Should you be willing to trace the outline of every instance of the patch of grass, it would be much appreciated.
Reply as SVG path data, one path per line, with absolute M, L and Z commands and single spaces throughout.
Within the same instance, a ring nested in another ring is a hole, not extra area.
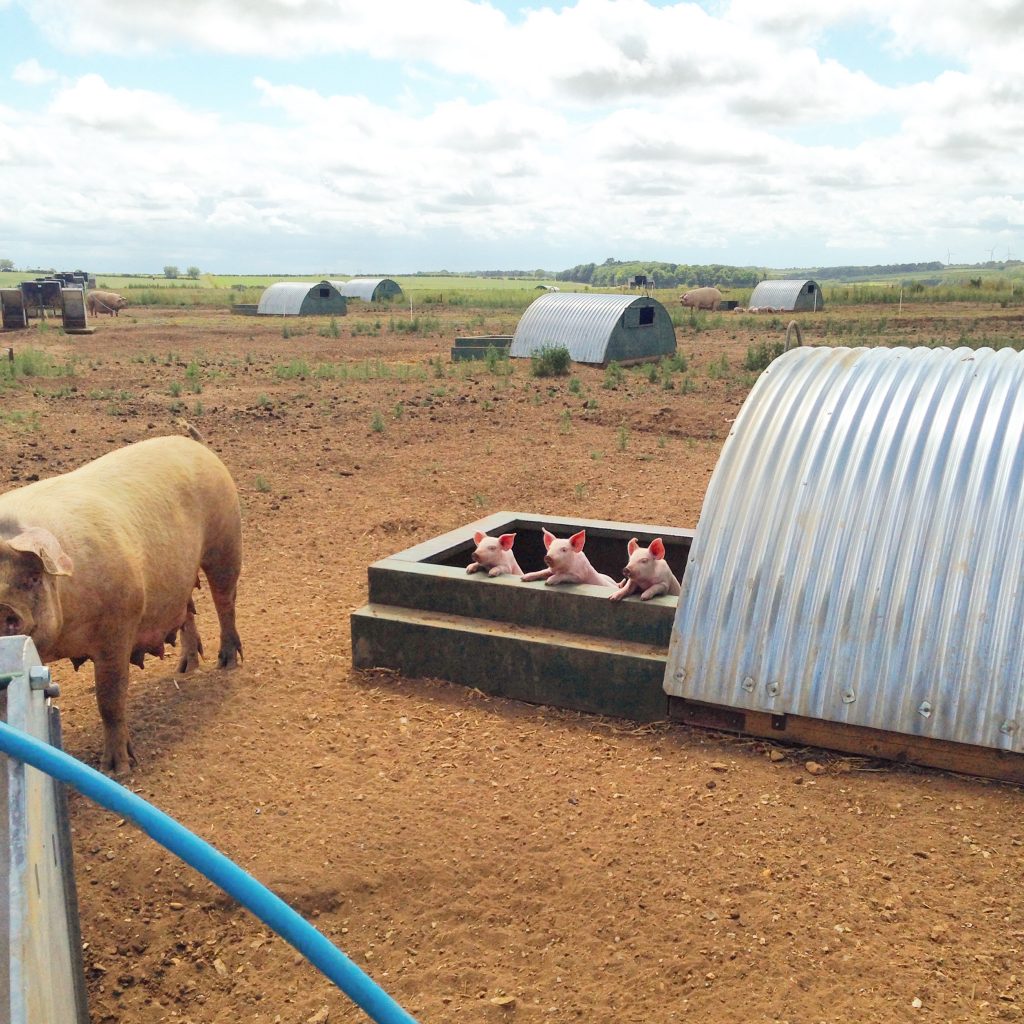
M 254 484 L 256 491 L 260 493 L 268 493 L 271 491 L 271 487 L 268 481 L 262 475 L 258 475 L 255 479 Z
M 193 393 L 197 394 L 202 392 L 203 386 L 201 380 L 201 368 L 196 360 L 192 360 L 188 365 L 186 372 L 186 376 L 189 386 L 189 390 Z
M 185 402 L 179 400 L 175 400 L 170 403 L 168 408 L 171 413 L 177 415 L 186 410 Z
M 275 376 L 283 380 L 298 379 L 304 379 L 310 375 L 310 367 L 307 361 L 302 358 L 296 358 L 283 365 L 275 365 L 274 370 Z
M 535 353 L 531 355 L 531 374 L 536 377 L 565 376 L 570 372 L 571 359 L 569 351 L 565 346 L 543 346 Z
M 499 351 L 495 346 L 491 345 L 486 349 L 485 356 L 485 364 L 487 371 L 493 375 L 505 375 L 511 373 L 511 362 L 508 356 L 507 350 Z
M 383 432 L 385 429 L 385 423 L 383 418 L 379 412 L 375 411 L 371 420 L 370 426 L 372 431 L 379 433 Z
M 616 439 L 617 447 L 620 452 L 623 452 L 627 450 L 629 438 L 629 432 L 625 425 L 620 425 L 617 432 Z
M 784 343 L 779 341 L 771 342 L 766 342 L 748 347 L 744 361 L 743 368 L 749 372 L 758 372 L 763 370 L 775 359 L 784 352 Z
M 712 361 L 708 368 L 708 376 L 712 379 L 720 379 L 728 376 L 730 372 L 730 366 L 727 358 L 723 352 L 719 360 Z
M 0 421 L 21 430 L 38 431 L 41 426 L 39 415 L 36 411 L 28 413 L 19 410 L 15 410 L 8 412 L 0 410 Z
M 572 427 L 572 419 L 570 410 L 566 409 L 562 413 L 559 418 L 559 431 L 564 434 L 570 434 Z
M 401 420 L 404 414 L 404 405 L 400 400 L 395 406 L 392 412 L 393 419 L 397 421 Z
M 13 359 L 5 358 L 0 359 L 0 383 L 11 383 L 20 378 L 29 378 L 74 376 L 74 364 L 70 362 L 62 364 L 56 362 L 45 352 L 30 347 L 15 352 Z
M 601 386 L 606 389 L 616 389 L 621 384 L 625 377 L 625 372 L 620 364 L 613 360 L 606 367 L 604 379 Z
M 582 383 L 579 378 L 574 376 L 569 380 L 568 389 L 573 395 L 580 395 L 582 392 Z
M 340 332 L 337 321 L 335 317 L 331 317 L 328 325 L 320 329 L 318 333 L 322 337 L 340 338 Z

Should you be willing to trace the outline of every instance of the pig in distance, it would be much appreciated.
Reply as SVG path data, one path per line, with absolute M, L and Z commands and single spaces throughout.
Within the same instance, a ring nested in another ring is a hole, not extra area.
M 145 654 L 161 656 L 180 630 L 182 643 L 178 672 L 195 668 L 202 649 L 191 596 L 203 569 L 220 623 L 219 666 L 237 665 L 242 649 L 235 622 L 236 592 L 241 563 L 241 532 L 238 494 L 229 472 L 217 456 L 202 444 L 185 437 L 158 437 L 115 450 L 71 472 L 0 494 L 0 635 L 30 635 L 43 661 L 69 658 L 76 668 L 86 660 L 93 660 L 97 701 L 105 732 L 102 768 L 119 773 L 126 771 L 134 757 L 125 715 L 130 663 L 142 666 Z
M 86 305 L 88 313 L 94 316 L 100 313 L 118 316 L 120 310 L 129 304 L 127 299 L 116 293 L 105 291 L 90 291 L 86 298 Z
M 705 309 L 713 311 L 718 309 L 723 297 L 720 291 L 714 287 L 702 287 L 685 292 L 681 297 L 681 304 L 685 307 L 694 308 L 698 310 Z

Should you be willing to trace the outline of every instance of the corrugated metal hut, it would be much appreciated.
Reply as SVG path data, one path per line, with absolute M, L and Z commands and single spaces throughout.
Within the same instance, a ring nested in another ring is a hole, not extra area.
M 812 280 L 767 280 L 760 282 L 755 288 L 747 305 L 751 308 L 768 308 L 784 311 L 816 311 L 824 308 L 824 302 L 819 284 Z
M 625 364 L 659 359 L 676 351 L 675 333 L 668 311 L 654 298 L 621 294 L 549 292 L 537 298 L 526 310 L 518 323 L 510 349 L 510 357 L 528 357 L 546 347 L 561 346 L 567 348 L 573 361 L 604 366 L 612 360 Z
M 667 693 L 696 703 L 759 712 L 784 727 L 788 715 L 829 722 L 835 736 L 851 726 L 897 733 L 902 754 L 935 742 L 1024 753 L 1024 684 L 1020 640 L 1024 633 L 1024 354 L 1010 350 L 850 349 L 802 348 L 784 354 L 763 373 L 741 409 L 711 478 L 682 584 L 665 679 Z M 820 738 L 811 742 L 856 749 Z
M 347 300 L 330 281 L 324 280 L 318 283 L 306 282 L 278 282 L 267 287 L 262 294 L 256 312 L 261 315 L 308 315 L 323 314 L 344 315 L 347 311 Z
M 393 280 L 389 278 L 358 278 L 347 281 L 331 281 L 341 294 L 347 297 L 360 299 L 367 302 L 374 302 L 401 298 L 403 294 L 401 287 Z

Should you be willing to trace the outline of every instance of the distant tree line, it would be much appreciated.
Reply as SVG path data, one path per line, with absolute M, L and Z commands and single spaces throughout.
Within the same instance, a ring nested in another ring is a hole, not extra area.
M 845 280 L 861 278 L 874 278 L 900 275 L 910 273 L 943 271 L 949 269 L 940 260 L 931 262 L 862 266 L 840 266 L 805 268 L 798 268 L 785 272 L 794 278 L 818 278 L 828 280 Z
M 587 284 L 596 287 L 619 287 L 628 285 L 633 278 L 639 275 L 645 276 L 659 288 L 714 285 L 729 288 L 747 288 L 755 286 L 765 275 L 759 268 L 739 267 L 716 264 L 694 265 L 649 261 L 620 261 L 608 259 L 601 264 L 588 263 L 555 273 L 555 280 Z

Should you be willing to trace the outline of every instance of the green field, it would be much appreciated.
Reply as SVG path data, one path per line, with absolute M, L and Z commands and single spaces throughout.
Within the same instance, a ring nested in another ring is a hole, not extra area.
M 1024 267 L 1018 264 L 997 269 L 984 267 L 951 267 L 936 271 L 842 280 L 818 279 L 827 307 L 859 305 L 916 305 L 938 302 L 982 302 L 1004 307 L 1024 305 Z M 352 275 L 224 275 L 202 274 L 196 279 L 121 273 L 96 273 L 97 288 L 123 293 L 134 306 L 148 306 L 229 308 L 236 304 L 257 304 L 264 288 L 277 281 L 317 282 L 322 279 L 346 280 Z M 522 311 L 542 293 L 541 286 L 553 284 L 562 291 L 625 291 L 621 288 L 592 289 L 587 285 L 538 278 L 442 274 L 431 275 L 390 275 L 403 288 L 404 298 L 380 305 L 414 310 L 426 306 L 460 306 Z M 0 271 L 0 288 L 38 277 L 39 271 Z M 677 306 L 678 287 L 655 290 L 650 294 L 669 307 Z M 722 288 L 724 296 L 745 305 L 750 296 L 750 288 Z M 786 276 L 784 271 L 766 271 L 770 278 Z

